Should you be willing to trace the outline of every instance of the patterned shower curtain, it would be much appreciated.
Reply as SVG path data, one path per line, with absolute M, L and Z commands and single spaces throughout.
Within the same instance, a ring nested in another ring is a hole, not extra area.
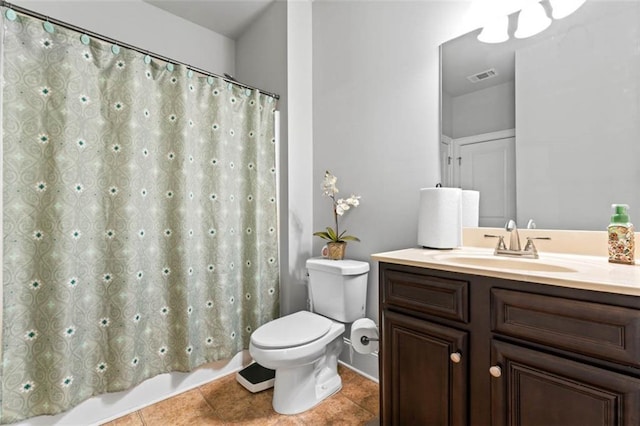
M 279 313 L 274 116 L 275 98 L 172 64 L 21 14 L 13 15 L 2 8 L 3 245 L 2 377 L 0 422 L 11 422 L 31 416 L 61 412 L 96 394 L 127 389 L 154 375 L 171 371 L 188 371 L 207 362 L 230 357 L 247 347 L 251 331 Z

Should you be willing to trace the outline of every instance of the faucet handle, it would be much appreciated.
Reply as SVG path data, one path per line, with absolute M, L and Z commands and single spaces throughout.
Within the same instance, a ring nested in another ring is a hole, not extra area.
M 536 229 L 536 224 L 533 219 L 529 219 L 529 220 L 527 224 L 527 229 Z
M 484 234 L 484 237 L 487 238 L 498 238 L 498 242 L 496 248 L 496 250 L 506 250 L 506 246 L 504 240 L 504 236 L 500 235 Z
M 527 245 L 532 244 L 533 244 L 532 240 L 551 240 L 551 237 L 526 237 L 527 241 Z
M 549 237 L 527 237 L 527 242 L 524 248 L 525 253 L 526 252 L 533 252 L 537 259 L 537 250 L 533 242 L 533 240 L 551 240 L 551 238 Z

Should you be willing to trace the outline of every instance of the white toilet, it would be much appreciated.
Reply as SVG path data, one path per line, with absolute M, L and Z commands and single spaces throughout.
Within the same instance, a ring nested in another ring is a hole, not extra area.
M 337 361 L 342 349 L 342 338 L 345 328 L 344 323 L 349 323 L 365 316 L 368 263 L 351 260 L 332 260 L 321 258 L 311 258 L 305 263 L 309 273 L 309 297 L 311 301 L 311 311 L 300 311 L 274 320 L 261 326 L 252 334 L 249 348 L 251 356 L 258 364 L 276 371 L 274 387 L 273 407 L 276 412 L 283 414 L 297 414 L 312 408 L 326 398 L 340 390 L 342 386 L 341 379 L 337 372 Z

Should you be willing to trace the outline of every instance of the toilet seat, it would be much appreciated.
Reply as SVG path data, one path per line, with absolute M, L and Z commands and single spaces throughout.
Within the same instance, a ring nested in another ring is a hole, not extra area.
M 325 335 L 330 329 L 333 323 L 330 319 L 321 316 L 307 311 L 301 311 L 276 319 L 265 324 L 258 328 L 251 336 L 252 345 L 266 349 L 290 348 L 306 344 L 318 339 Z

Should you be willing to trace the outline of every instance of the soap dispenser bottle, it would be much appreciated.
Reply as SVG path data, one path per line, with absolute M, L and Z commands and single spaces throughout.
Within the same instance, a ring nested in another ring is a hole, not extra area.
M 635 264 L 634 255 L 635 251 L 634 232 L 634 228 L 629 218 L 628 212 L 629 206 L 624 204 L 612 204 L 613 214 L 611 218 L 611 222 L 608 228 L 608 242 L 609 262 L 625 264 Z

